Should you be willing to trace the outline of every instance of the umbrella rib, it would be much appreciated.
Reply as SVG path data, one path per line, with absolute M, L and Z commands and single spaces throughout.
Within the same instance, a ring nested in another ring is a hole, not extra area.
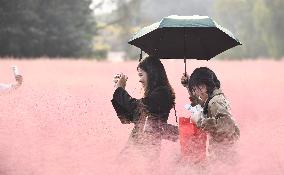
M 202 41 L 201 43 L 202 39 L 201 41 L 200 37 L 198 37 L 198 40 L 202 48 L 205 48 L 203 50 L 205 53 L 207 60 L 206 58 L 207 62 L 210 58 L 211 60 L 211 57 L 209 53 L 208 54 L 208 49 Z M 201 35 L 197 35 L 195 36 L 199 36 Z M 202 57 L 201 59 L 203 59 Z M 200 59 L 200 58 L 199 57 L 199 59 Z
M 159 39 L 156 44 L 157 48 L 156 46 L 155 53 L 156 55 L 161 56 L 158 54 L 160 49 L 160 44 L 164 37 L 166 32 L 166 30 L 162 30 L 162 28 L 158 29 L 163 31 L 159 33 L 161 33 L 159 37 Z

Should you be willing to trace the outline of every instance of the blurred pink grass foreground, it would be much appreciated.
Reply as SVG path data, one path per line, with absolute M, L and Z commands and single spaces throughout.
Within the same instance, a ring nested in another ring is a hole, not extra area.
M 138 98 L 142 96 L 136 70 L 137 62 L 125 62 L 117 63 L 82 60 L 53 60 L 43 59 L 39 60 L 0 60 L 0 83 L 7 83 L 13 80 L 11 65 L 17 65 L 24 78 L 23 86 L 16 91 L 0 93 L 0 175 L 28 175 L 32 174 L 49 175 L 60 175 L 64 174 L 75 175 L 120 174 L 150 174 L 145 172 L 143 162 L 138 158 L 134 158 L 128 162 L 130 166 L 122 166 L 116 159 L 127 140 L 133 125 L 122 125 L 117 118 L 110 102 L 113 91 L 112 76 L 118 72 L 125 72 L 129 77 L 127 89 L 131 95 Z M 207 174 L 219 174 L 246 175 L 252 174 L 275 175 L 284 173 L 284 120 L 283 116 L 284 82 L 284 61 L 266 61 L 262 60 L 254 61 L 196 61 L 188 60 L 188 73 L 192 72 L 194 68 L 201 66 L 207 66 L 215 71 L 221 82 L 222 87 L 231 104 L 233 114 L 241 130 L 241 139 L 238 146 L 239 162 L 234 166 L 215 165 Z M 160 170 L 161 174 L 172 175 L 195 174 L 190 166 L 183 166 L 176 164 L 180 154 L 179 143 L 163 141 Z M 184 70 L 183 61 L 163 60 L 170 81 L 175 90 L 177 98 L 176 105 L 178 116 L 185 116 L 189 114 L 183 107 L 188 101 L 187 91 L 180 85 L 180 78 Z M 174 112 L 172 111 L 169 122 L 175 124 Z

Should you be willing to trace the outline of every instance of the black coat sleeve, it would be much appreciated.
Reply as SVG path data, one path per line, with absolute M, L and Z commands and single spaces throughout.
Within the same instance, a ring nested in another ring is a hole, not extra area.
M 128 94 L 126 90 L 120 87 L 118 87 L 115 91 L 113 95 L 113 99 L 111 101 L 114 108 L 117 114 L 117 116 L 122 117 L 124 117 L 124 119 L 128 119 L 127 120 L 132 122 L 133 120 L 133 114 L 135 109 L 137 105 L 137 99 L 133 98 Z

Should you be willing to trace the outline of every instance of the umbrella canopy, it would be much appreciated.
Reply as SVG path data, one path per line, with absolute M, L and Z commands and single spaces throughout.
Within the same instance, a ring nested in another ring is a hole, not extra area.
M 141 29 L 130 39 L 128 43 L 135 46 L 139 48 L 148 54 L 157 56 L 158 58 L 171 59 L 189 59 L 208 60 L 222 52 L 236 46 L 241 44 L 237 38 L 228 30 L 219 25 L 213 20 L 207 16 L 200 16 L 196 15 L 192 16 L 180 16 L 174 15 L 167 17 L 163 18 L 161 21 L 145 27 Z

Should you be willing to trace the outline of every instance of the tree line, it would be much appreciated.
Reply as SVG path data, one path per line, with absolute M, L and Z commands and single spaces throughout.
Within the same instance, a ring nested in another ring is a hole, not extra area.
M 0 56 L 13 57 L 39 57 L 43 56 L 54 57 L 74 57 L 89 56 L 92 52 L 93 43 L 92 42 L 95 31 L 96 24 L 93 16 L 93 12 L 89 7 L 92 0 L 22 0 L 0 0 Z
M 162 19 L 163 17 L 176 14 L 177 15 L 206 15 L 211 17 L 222 26 L 230 30 L 241 41 L 243 45 L 232 49 L 216 56 L 220 58 L 235 58 L 239 59 L 246 58 L 268 57 L 276 58 L 280 58 L 284 56 L 284 9 L 284 0 L 206 0 L 202 1 L 198 0 L 178 0 L 174 1 L 170 0 L 130 0 L 113 0 L 117 5 L 117 9 L 110 14 L 106 15 L 102 21 L 107 21 L 115 16 L 118 20 L 117 24 L 111 23 L 121 30 L 118 30 L 120 43 L 109 43 L 112 49 L 121 48 L 131 56 L 137 57 L 138 50 L 131 51 L 131 47 L 127 43 L 128 39 L 140 28 Z
M 254 58 L 259 57 L 267 57 L 280 58 L 284 56 L 284 22 L 284 10 L 283 12 L 284 4 L 283 0 L 224 0 L 215 0 L 213 9 L 213 16 L 225 26 L 232 30 L 234 34 L 238 35 L 238 36 L 243 44 L 243 46 L 233 49 L 229 51 L 223 56 L 230 57 L 235 57 L 239 58 L 246 57 Z
M 221 25 L 233 32 L 243 45 L 230 50 L 218 56 L 222 58 L 248 58 L 266 57 L 281 58 L 284 54 L 284 10 L 284 0 L 278 0 L 196 0 L 154 0 L 94 0 L 58 0 L 0 0 L 0 57 L 40 57 L 44 56 L 53 57 L 84 57 L 93 56 L 94 52 L 101 53 L 105 56 L 107 51 L 123 51 L 128 54 L 128 57 L 135 57 L 139 54 L 138 50 L 128 45 L 127 42 L 138 29 L 157 21 L 166 16 L 173 15 L 207 15 L 211 17 Z M 108 1 L 114 3 L 117 8 L 110 13 L 106 14 L 96 14 L 90 7 L 91 3 L 96 4 L 98 8 Z

